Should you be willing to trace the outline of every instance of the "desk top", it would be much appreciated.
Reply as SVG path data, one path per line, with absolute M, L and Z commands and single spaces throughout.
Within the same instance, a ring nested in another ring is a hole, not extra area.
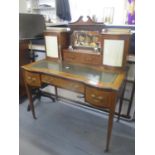
M 64 62 L 56 62 L 49 60 L 44 59 L 44 60 L 39 61 L 23 66 L 24 69 L 29 71 L 42 73 L 52 75 L 77 81 L 82 82 L 89 85 L 95 86 L 101 88 L 107 89 L 111 89 L 118 90 L 120 87 L 125 77 L 125 72 L 117 72 L 106 70 L 100 67 L 94 67 L 87 65 L 76 64 Z

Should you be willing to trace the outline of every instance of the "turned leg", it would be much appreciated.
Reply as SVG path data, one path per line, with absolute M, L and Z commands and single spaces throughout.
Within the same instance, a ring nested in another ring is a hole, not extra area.
M 33 118 L 36 119 L 37 119 L 35 115 L 35 111 L 33 101 L 31 89 L 26 83 L 26 91 L 28 96 L 29 102 L 29 107 L 32 112 Z
M 114 112 L 111 110 L 110 110 L 108 122 L 108 127 L 107 136 L 106 147 L 105 152 L 108 152 L 109 151 L 109 147 L 110 141 L 112 130 L 113 122 Z

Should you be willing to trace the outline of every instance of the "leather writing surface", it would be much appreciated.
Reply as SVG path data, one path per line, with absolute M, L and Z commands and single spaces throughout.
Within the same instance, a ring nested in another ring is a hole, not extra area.
M 33 65 L 32 66 L 32 67 L 37 69 L 37 68 L 41 70 L 42 69 L 46 69 L 52 72 L 53 71 L 66 73 L 72 75 L 76 75 L 84 78 L 89 80 L 89 82 L 94 83 L 102 82 L 111 83 L 115 80 L 118 75 L 117 73 L 107 72 L 97 70 L 92 68 L 88 66 L 74 65 L 74 64 L 59 62 L 60 63 L 56 62 L 48 61 L 45 60 L 37 63 Z

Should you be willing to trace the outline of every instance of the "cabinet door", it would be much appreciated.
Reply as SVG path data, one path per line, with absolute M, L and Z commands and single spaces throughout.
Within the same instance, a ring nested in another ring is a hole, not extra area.
M 105 65 L 116 67 L 122 67 L 123 60 L 124 46 L 124 40 L 115 40 L 105 39 L 104 42 L 104 50 L 103 48 L 104 52 L 103 63 Z
M 59 56 L 58 49 L 58 36 L 54 35 L 53 36 L 51 35 L 52 36 L 47 35 L 46 37 L 45 35 L 45 39 L 46 49 L 47 57 L 56 58 L 60 57 Z
M 127 57 L 128 53 L 130 37 L 130 34 L 103 34 L 102 38 L 103 40 L 103 54 L 102 63 L 105 67 L 110 68 L 116 69 L 120 70 L 125 68 L 126 64 Z

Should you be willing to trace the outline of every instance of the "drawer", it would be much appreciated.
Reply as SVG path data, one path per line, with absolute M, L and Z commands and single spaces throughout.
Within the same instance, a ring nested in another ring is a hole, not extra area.
M 88 64 L 97 65 L 101 64 L 101 62 L 102 60 L 100 55 L 94 55 L 90 54 L 92 55 L 88 54 L 90 55 L 87 54 L 87 55 L 83 57 L 83 63 Z
M 112 94 L 113 93 L 103 90 L 101 90 L 87 86 L 86 88 L 86 92 L 85 96 L 86 94 L 85 98 L 86 102 L 87 102 L 95 106 L 109 108 L 111 106 L 110 97 Z
M 51 76 L 47 75 L 42 75 L 41 77 L 43 82 L 54 85 L 58 87 L 63 88 L 70 90 L 72 90 L 76 92 L 84 93 L 84 85 L 82 83 L 78 82 L 76 82 L 69 80 L 64 79 Z
M 56 84 L 56 78 L 52 76 L 45 75 L 41 75 L 41 78 L 42 82 L 50 84 L 53 84 L 53 86 L 55 82 Z
M 26 71 L 25 70 L 24 77 L 25 75 L 25 80 L 28 85 L 40 87 L 41 85 L 40 75 L 39 74 Z
M 87 53 L 80 53 L 80 51 L 78 52 L 69 52 L 65 51 L 64 54 L 64 60 L 69 62 L 86 64 L 97 65 L 102 64 L 102 56 L 100 55 L 91 54 Z
M 64 52 L 64 60 L 68 61 L 69 62 L 78 62 L 79 61 L 79 57 L 78 57 L 77 53 L 69 52 Z

